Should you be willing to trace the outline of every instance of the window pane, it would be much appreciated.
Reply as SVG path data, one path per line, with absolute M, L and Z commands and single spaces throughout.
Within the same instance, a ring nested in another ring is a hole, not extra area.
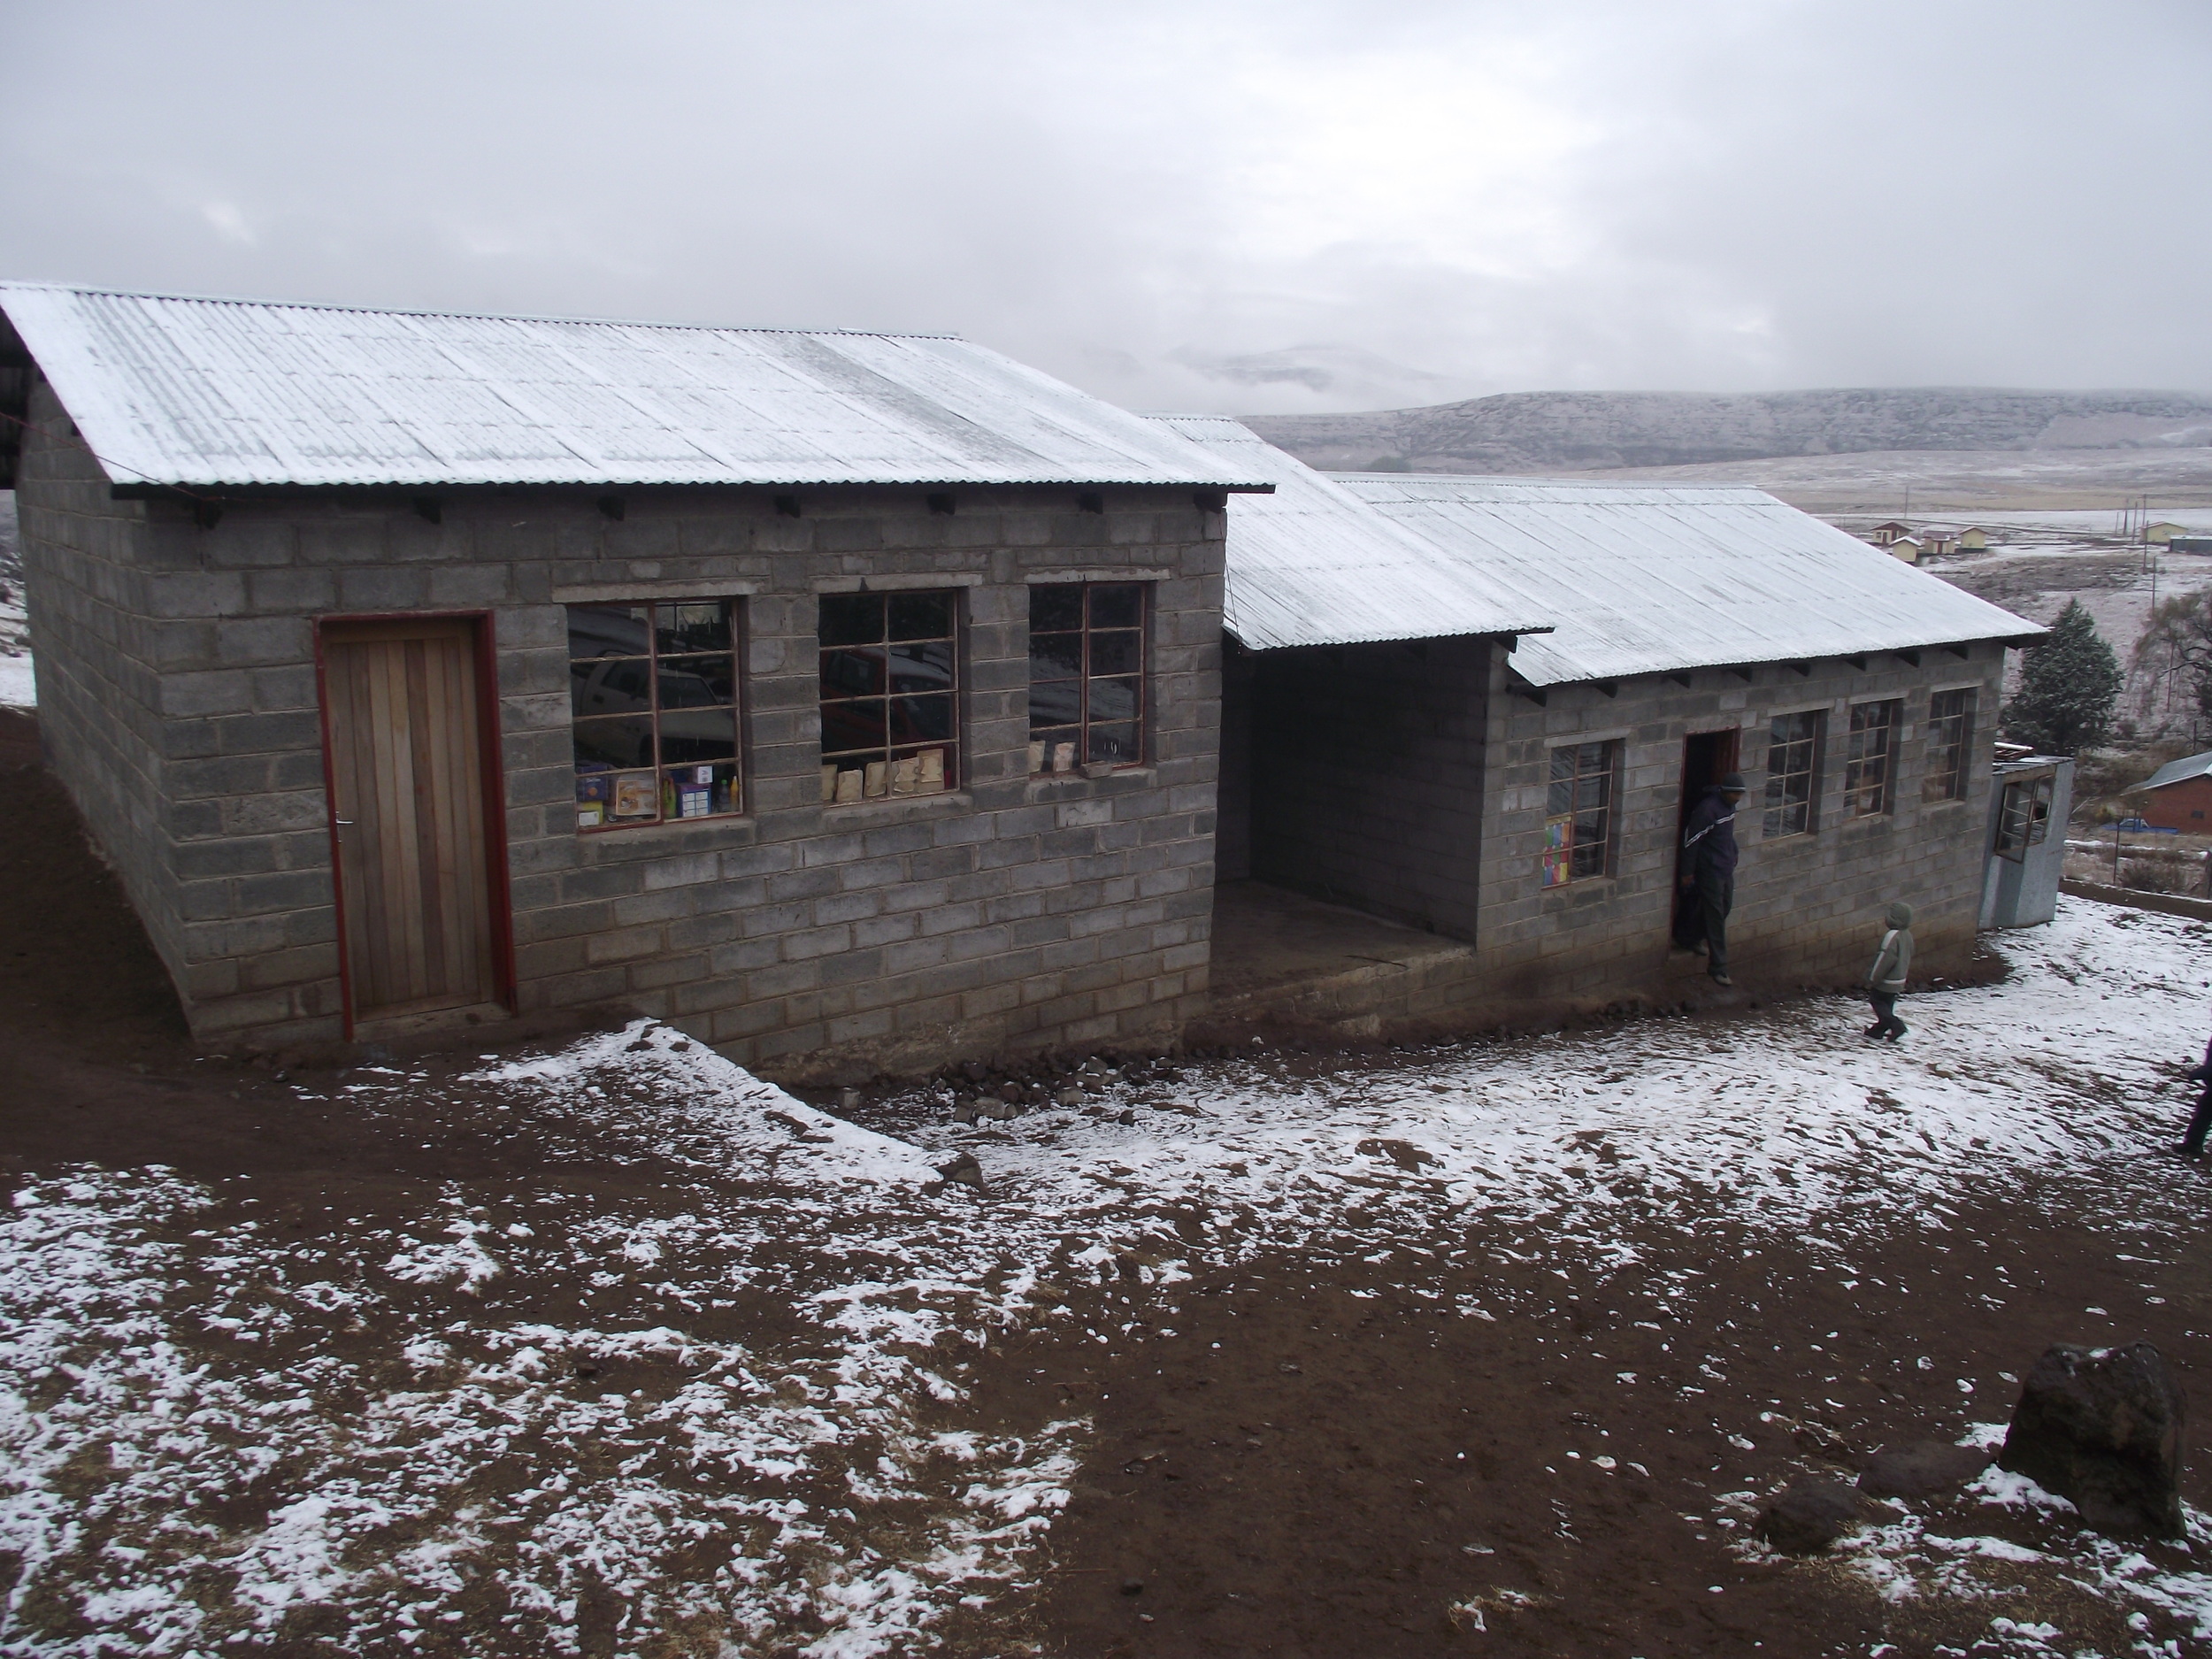
M 954 633 L 953 595 L 948 592 L 914 594 L 894 594 L 888 597 L 889 638 L 900 641 L 948 638 Z
M 822 750 L 826 755 L 868 749 L 881 749 L 887 745 L 886 705 L 881 698 L 858 701 L 826 703 L 821 710 Z
M 1094 633 L 1091 641 L 1090 672 L 1094 674 L 1133 674 L 1141 671 L 1141 634 L 1134 630 Z
M 1074 725 L 1080 720 L 1082 681 L 1069 680 L 1033 685 L 1029 700 L 1029 725 L 1033 737 L 1048 729 Z
M 1572 813 L 1574 803 L 1574 784 L 1571 777 L 1555 780 L 1548 786 L 1547 815 L 1553 818 L 1565 818 Z
M 954 684 L 954 647 L 950 640 L 926 643 L 902 643 L 888 649 L 889 688 L 894 691 L 949 691 Z
M 654 765 L 652 720 L 649 716 L 574 720 L 572 727 L 575 761 L 580 772 L 588 767 L 621 768 Z
M 953 733 L 953 699 L 947 695 L 900 696 L 891 700 L 889 741 L 895 744 L 949 741 Z
M 1082 672 L 1082 636 L 1079 634 L 1032 634 L 1030 649 L 1030 669 L 1033 680 L 1079 678 Z
M 1094 585 L 1088 588 L 1090 625 L 1094 628 L 1133 628 L 1141 624 L 1142 614 L 1142 587 L 1136 584 Z
M 869 649 L 846 649 L 822 652 L 819 687 L 824 700 L 881 694 L 885 689 L 886 665 L 882 648 Z
M 1550 777 L 1555 780 L 1571 780 L 1575 773 L 1575 750 L 1571 745 L 1555 749 L 1550 751 Z
M 707 765 L 687 765 L 668 769 L 664 774 L 662 803 L 664 815 L 672 819 L 700 818 L 733 813 L 741 809 L 737 788 L 737 768 L 733 762 Z
M 1130 764 L 1141 760 L 1140 728 L 1134 722 L 1107 725 L 1093 724 L 1089 728 L 1087 761 L 1095 764 Z
M 723 602 L 663 604 L 655 607 L 657 649 L 664 656 L 730 650 L 733 643 L 728 604 Z
M 661 759 L 664 765 L 706 763 L 734 759 L 737 753 L 734 710 L 720 709 L 663 713 L 660 722 Z
M 659 658 L 657 663 L 658 698 L 662 710 L 731 704 L 734 700 L 733 660 L 726 653 L 715 656 Z
M 570 656 L 574 658 L 645 656 L 650 649 L 649 606 L 573 605 L 567 607 Z
M 879 595 L 827 595 L 818 597 L 819 641 L 825 646 L 879 642 L 885 637 L 884 597 Z
M 1606 803 L 1608 780 L 1601 774 L 1584 777 L 1576 783 L 1574 806 L 1576 810 L 1582 811 L 1603 808 Z
M 1140 710 L 1141 681 L 1134 678 L 1108 680 L 1094 679 L 1088 682 L 1088 718 L 1092 722 L 1134 719 Z
M 1080 584 L 1033 584 L 1030 589 L 1030 626 L 1033 633 L 1077 630 L 1083 625 L 1083 589 Z
M 650 664 L 648 659 L 604 658 L 594 660 L 575 660 L 571 663 L 572 713 L 577 718 L 645 711 L 650 709 Z

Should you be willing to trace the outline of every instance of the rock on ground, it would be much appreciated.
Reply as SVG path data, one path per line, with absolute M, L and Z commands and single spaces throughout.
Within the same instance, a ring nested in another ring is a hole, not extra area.
M 1756 1526 L 1758 1535 L 1781 1553 L 1797 1555 L 1816 1554 L 1866 1522 L 1866 1501 L 1852 1488 L 1832 1479 L 1809 1476 L 1796 1480 L 1770 1500 L 1763 1511 Z
M 2024 1383 L 1998 1463 L 2073 1502 L 2088 1525 L 2108 1535 L 2179 1538 L 2185 1534 L 2179 1492 L 2185 1404 L 2159 1349 L 2147 1341 L 2102 1350 L 2061 1343 L 2047 1348 Z
M 1877 1498 L 1922 1499 L 1960 1488 L 1980 1474 L 1992 1460 L 1989 1451 L 1938 1441 L 1920 1440 L 1879 1450 L 1869 1458 L 1856 1482 L 1860 1492 Z

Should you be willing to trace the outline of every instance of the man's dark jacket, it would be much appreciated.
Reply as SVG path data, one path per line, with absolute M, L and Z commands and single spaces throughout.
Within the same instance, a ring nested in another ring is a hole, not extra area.
M 1740 856 L 1733 829 L 1734 812 L 1719 787 L 1714 786 L 1695 806 L 1685 829 L 1684 850 L 1693 856 L 1692 870 L 1699 876 L 1732 877 Z

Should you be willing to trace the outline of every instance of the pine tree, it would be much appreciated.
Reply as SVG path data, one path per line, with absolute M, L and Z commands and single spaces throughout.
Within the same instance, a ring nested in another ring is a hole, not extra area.
M 2072 600 L 2055 621 L 2046 641 L 2027 649 L 2018 693 L 2002 711 L 2007 734 L 2043 752 L 2071 755 L 2102 743 L 2108 736 L 2124 678 L 2115 653 L 2096 632 L 2093 619 L 2078 600 Z

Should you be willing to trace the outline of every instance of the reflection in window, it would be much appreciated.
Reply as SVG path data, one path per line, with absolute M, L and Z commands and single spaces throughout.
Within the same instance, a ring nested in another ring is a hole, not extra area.
M 1613 804 L 1617 742 L 1592 742 L 1555 748 L 1550 754 L 1545 842 L 1541 856 L 1542 886 L 1550 887 L 1607 873 Z
M 1971 687 L 1936 693 L 1931 696 L 1923 801 L 1935 803 L 1966 798 L 1970 779 L 1969 760 L 1972 745 L 1975 693 Z
M 742 810 L 738 761 L 736 637 L 731 601 L 621 604 L 567 607 L 574 772 L 579 828 L 593 831 L 675 820 L 732 815 Z
M 1819 746 L 1824 716 L 1821 710 L 1775 716 L 1770 724 L 1762 834 L 1768 839 L 1809 833 L 1812 829 Z
M 957 787 L 956 741 L 958 679 L 956 592 L 825 595 L 818 600 L 823 803 L 828 805 L 881 797 L 937 794 Z
M 1891 811 L 1895 741 L 1901 703 L 1893 700 L 1855 705 L 1850 711 L 1850 730 L 1846 761 L 1844 811 L 1847 818 L 1879 817 Z
M 1124 766 L 1141 764 L 1143 755 L 1146 590 L 1143 583 L 1054 583 L 1033 585 L 1030 590 L 1029 769 L 1032 774 L 1073 772 L 1086 765 Z

